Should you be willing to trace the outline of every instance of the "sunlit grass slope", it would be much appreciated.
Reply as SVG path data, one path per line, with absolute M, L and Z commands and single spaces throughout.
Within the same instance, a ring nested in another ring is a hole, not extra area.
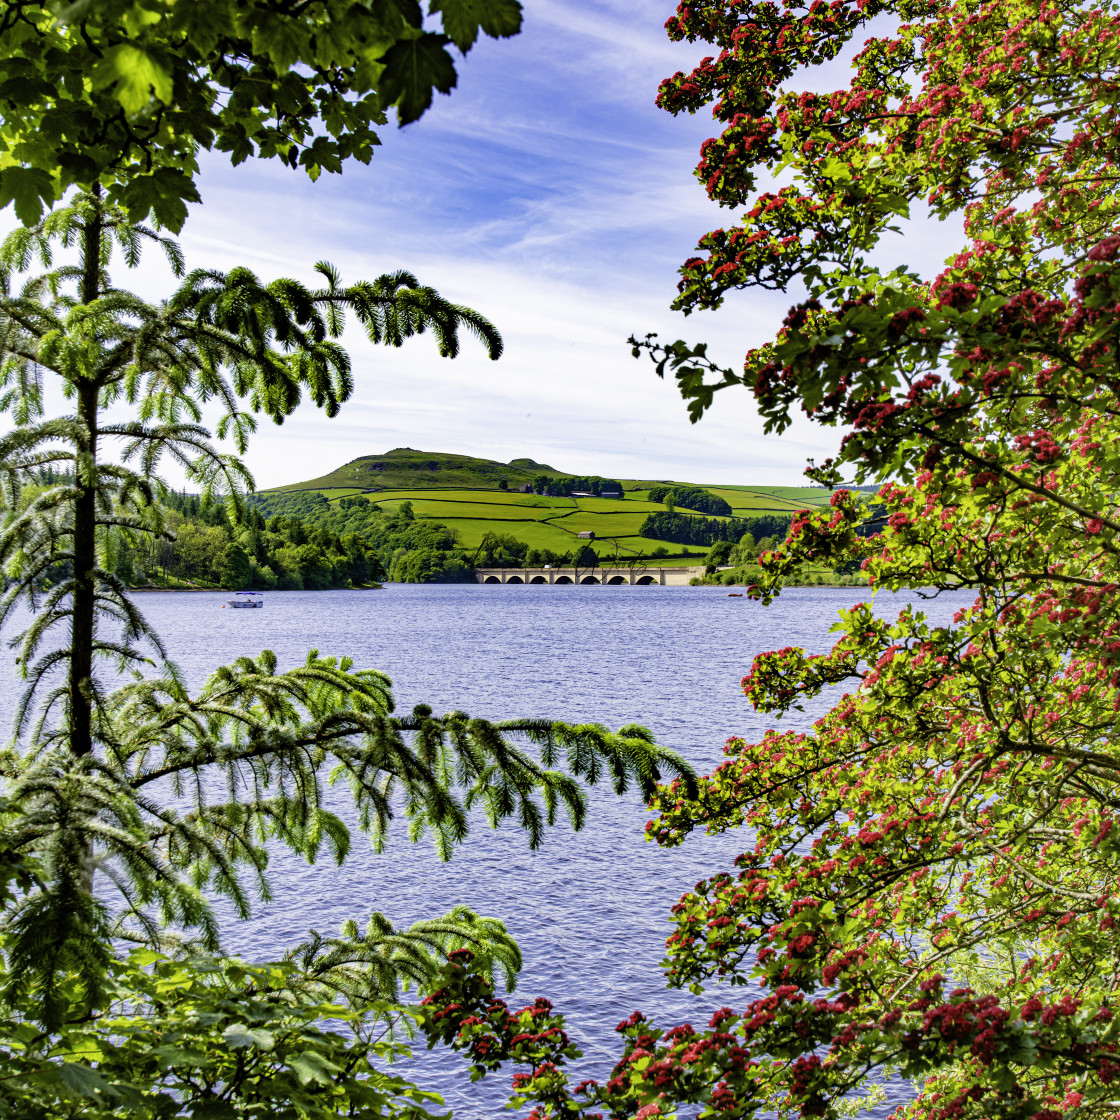
M 465 548 L 477 548 L 487 531 L 510 534 L 534 547 L 563 552 L 571 550 L 578 544 L 580 531 L 593 531 L 596 536 L 596 546 L 602 555 L 612 554 L 616 541 L 622 553 L 634 556 L 647 555 L 658 543 L 637 536 L 647 514 L 666 508 L 660 503 L 622 499 L 548 497 L 486 491 L 425 491 L 410 489 L 386 491 L 365 495 L 368 500 L 389 511 L 396 511 L 405 500 L 412 502 L 414 515 L 440 521 L 456 532 Z M 337 498 L 323 490 L 332 501 Z
M 380 455 L 362 456 L 317 479 L 275 488 L 279 491 L 339 489 L 453 489 L 459 487 L 498 489 L 499 480 L 505 479 L 509 487 L 515 490 L 542 474 L 558 478 L 564 473 L 528 458 L 516 459 L 507 464 L 470 456 L 399 448 Z
M 728 502 L 737 518 L 770 513 L 788 514 L 806 506 L 827 503 L 831 493 L 824 488 L 708 485 L 668 480 L 620 479 L 625 495 L 620 499 L 596 497 L 552 497 L 519 492 L 542 474 L 554 479 L 572 476 L 527 458 L 504 463 L 474 457 L 401 448 L 382 455 L 363 456 L 319 478 L 278 488 L 270 492 L 319 491 L 332 503 L 343 497 L 361 496 L 391 512 L 405 501 L 411 501 L 415 515 L 444 523 L 455 532 L 466 550 L 477 548 L 487 532 L 509 534 L 535 548 L 566 552 L 578 545 L 580 532 L 594 532 L 596 549 L 604 560 L 614 556 L 624 560 L 648 557 L 656 549 L 667 549 L 674 554 L 702 555 L 705 549 L 664 544 L 638 536 L 646 516 L 667 507 L 647 500 L 649 489 L 656 484 L 698 485 Z

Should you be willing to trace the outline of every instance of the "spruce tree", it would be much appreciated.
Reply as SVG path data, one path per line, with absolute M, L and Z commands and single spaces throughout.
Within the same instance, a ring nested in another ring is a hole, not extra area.
M 4 406 L 17 425 L 0 439 L 3 510 L 0 557 L 9 585 L 0 604 L 0 624 L 11 627 L 22 604 L 31 618 L 13 641 L 26 686 L 18 704 L 14 745 L 2 757 L 10 806 L 0 822 L 4 852 L 31 867 L 28 890 L 5 910 L 5 995 L 10 1016 L 33 1016 L 58 1035 L 100 1013 L 126 980 L 134 994 L 148 973 L 119 955 L 128 944 L 189 961 L 222 952 L 222 937 L 209 900 L 219 893 L 247 916 L 253 891 L 268 899 L 268 846 L 285 845 L 313 861 L 323 852 L 341 862 L 352 847 L 350 830 L 323 802 L 327 780 L 349 785 L 359 827 L 380 851 L 395 807 L 414 841 L 428 834 L 443 859 L 468 835 L 470 808 L 478 806 L 493 827 L 512 817 L 534 847 L 562 811 L 577 829 L 587 812 L 581 784 L 609 779 L 619 793 L 633 785 L 649 796 L 665 767 L 692 781 L 686 764 L 636 725 L 619 730 L 531 719 L 491 722 L 421 706 L 397 716 L 386 676 L 312 651 L 303 664 L 283 669 L 270 651 L 217 669 L 198 691 L 189 690 L 108 560 L 116 540 L 169 536 L 160 461 L 170 456 L 206 497 L 223 494 L 235 518 L 252 480 L 238 456 L 220 450 L 201 421 L 204 407 L 219 406 L 216 431 L 242 453 L 260 415 L 280 423 L 306 394 L 331 417 L 354 389 L 348 356 L 337 340 L 351 315 L 374 342 L 397 346 L 413 335 L 431 333 L 442 355 L 456 356 L 464 330 L 496 357 L 502 342 L 490 322 L 400 272 L 345 286 L 332 266 L 320 264 L 317 290 L 287 278 L 264 283 L 246 269 L 186 272 L 178 245 L 90 192 L 7 238 L 0 250 L 0 370 Z M 401 931 L 377 912 L 328 939 L 314 934 L 280 971 L 296 1002 L 344 999 L 360 1014 L 398 1017 L 401 983 L 426 984 L 448 951 L 467 945 L 511 979 L 521 960 L 502 923 L 460 909 Z M 168 299 L 153 302 L 117 286 L 109 273 L 115 254 L 134 267 L 145 244 L 160 247 L 181 284 Z M 68 415 L 47 415 L 52 382 L 74 406 Z

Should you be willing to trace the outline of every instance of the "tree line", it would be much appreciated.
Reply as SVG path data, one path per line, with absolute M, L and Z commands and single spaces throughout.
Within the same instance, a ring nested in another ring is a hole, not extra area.
M 586 540 L 563 551 L 530 545 L 509 533 L 487 532 L 475 549 L 463 546 L 453 528 L 436 520 L 416 516 L 409 500 L 391 511 L 362 497 L 346 497 L 332 503 L 317 491 L 249 495 L 244 511 L 235 518 L 226 503 L 207 500 L 197 494 L 170 491 L 163 496 L 165 534 L 117 533 L 109 543 L 109 562 L 113 574 L 128 586 L 210 586 L 236 590 L 316 590 L 369 586 L 382 581 L 421 583 L 473 581 L 475 567 L 535 568 L 550 566 L 597 567 L 602 551 Z M 64 561 L 43 580 L 48 586 L 67 576 L 71 569 Z M 750 520 L 755 533 L 780 527 L 763 518 Z M 60 471 L 42 471 L 44 486 L 64 479 Z M 23 493 L 28 502 L 39 490 L 28 486 Z M 709 543 L 695 536 L 680 543 Z
M 693 486 L 664 484 L 652 487 L 647 496 L 648 501 L 664 503 L 671 511 L 677 505 L 693 511 L 713 516 L 728 517 L 732 516 L 732 507 L 722 498 L 702 488 Z
M 268 516 L 250 502 L 235 520 L 226 503 L 207 501 L 196 494 L 169 492 L 161 497 L 163 532 L 158 534 L 124 531 L 106 535 L 106 563 L 109 571 L 127 586 L 214 586 L 237 590 L 315 590 L 369 585 L 386 577 L 387 568 L 381 554 L 409 537 L 405 518 L 383 524 L 380 539 L 374 540 L 355 532 L 337 531 L 312 517 L 283 514 Z M 72 563 L 63 560 L 44 575 L 43 586 L 52 586 L 72 576 Z M 60 472 L 47 472 L 52 479 L 42 487 L 25 486 L 22 500 L 31 502 L 42 489 L 63 480 Z
M 620 495 L 624 494 L 624 489 L 616 480 L 595 476 L 575 476 L 553 477 L 542 474 L 535 477 L 532 484 L 534 492 L 539 495 L 569 497 L 576 492 L 585 492 L 598 496 L 605 492 Z
M 639 535 L 645 538 L 691 545 L 709 546 L 718 541 L 738 542 L 747 533 L 758 539 L 767 536 L 784 536 L 793 515 L 762 515 L 758 517 L 717 519 L 669 511 L 658 511 L 647 516 L 639 530 Z

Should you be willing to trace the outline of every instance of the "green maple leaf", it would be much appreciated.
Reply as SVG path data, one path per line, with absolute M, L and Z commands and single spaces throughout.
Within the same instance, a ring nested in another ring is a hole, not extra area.
M 117 200 L 128 209 L 135 220 L 150 212 L 164 228 L 177 232 L 181 227 L 187 215 L 187 203 L 200 201 L 196 186 L 188 176 L 169 168 L 160 168 L 151 175 L 135 176 L 118 194 Z
M 287 1059 L 287 1065 L 294 1072 L 301 1083 L 305 1085 L 313 1081 L 320 1084 L 327 1085 L 332 1083 L 334 1075 L 339 1072 L 339 1067 L 329 1061 L 314 1051 L 309 1051 L 294 1055 Z
M 52 203 L 56 193 L 53 179 L 47 172 L 39 169 L 12 166 L 0 172 L 0 210 L 14 200 L 16 216 L 24 225 L 33 225 L 43 212 L 43 202 Z
M 264 1050 L 271 1050 L 275 1045 L 275 1033 L 261 1028 L 252 1028 L 242 1023 L 233 1023 L 224 1030 L 222 1037 L 228 1045 L 234 1048 L 257 1046 Z
M 93 84 L 98 89 L 113 86 L 115 96 L 127 114 L 134 115 L 145 109 L 153 96 L 164 104 L 172 102 L 173 86 L 171 74 L 152 54 L 132 44 L 120 44 L 109 49 L 94 71 Z
M 434 0 L 429 7 L 432 12 L 443 12 L 443 29 L 454 44 L 465 54 L 474 44 L 480 30 L 488 36 L 496 38 L 512 36 L 520 32 L 522 23 L 522 9 L 518 0 Z
M 382 59 L 384 69 L 381 85 L 381 99 L 384 107 L 395 106 L 399 122 L 402 126 L 420 118 L 431 105 L 433 88 L 447 94 L 456 85 L 457 77 L 452 58 L 446 49 L 448 36 L 427 33 L 419 38 L 396 43 Z
M 71 1092 L 77 1095 L 87 1097 L 93 1097 L 107 1088 L 106 1082 L 98 1073 L 79 1063 L 64 1062 L 54 1067 L 52 1071 L 63 1086 Z

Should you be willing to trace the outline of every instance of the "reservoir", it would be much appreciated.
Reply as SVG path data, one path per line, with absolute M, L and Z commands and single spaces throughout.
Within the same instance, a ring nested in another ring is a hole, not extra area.
M 310 647 L 389 673 L 400 713 L 423 701 L 439 713 L 456 709 L 488 719 L 537 716 L 611 725 L 642 723 L 704 773 L 719 763 L 727 737 L 760 738 L 775 717 L 753 712 L 738 685 L 757 652 L 796 644 L 818 654 L 830 648 L 837 610 L 870 597 L 863 588 L 795 588 L 767 607 L 717 588 L 641 586 L 396 585 L 380 591 L 269 592 L 262 611 L 221 610 L 225 593 L 145 593 L 135 598 L 192 686 L 235 657 L 273 649 L 283 669 L 303 661 Z M 330 937 L 347 918 L 364 926 L 371 910 L 381 911 L 399 926 L 445 913 L 458 903 L 505 921 L 525 955 L 518 991 L 505 997 L 516 1008 L 541 995 L 552 1000 L 585 1056 L 570 1069 L 572 1080 L 608 1077 L 619 1049 L 614 1026 L 638 1009 L 664 1027 L 687 1020 L 705 1026 L 713 1009 L 756 999 L 758 988 L 712 988 L 701 996 L 665 989 L 660 969 L 670 908 L 697 880 L 728 868 L 753 839 L 742 831 L 715 837 L 694 836 L 677 850 L 663 850 L 643 840 L 647 813 L 638 796 L 594 788 L 583 832 L 558 822 L 535 853 L 515 826 L 491 832 L 477 815 L 471 834 L 449 863 L 441 863 L 426 843 L 412 846 L 401 826 L 391 833 L 387 852 L 376 856 L 360 834 L 341 869 L 325 857 L 312 867 L 279 850 L 268 869 L 276 898 L 247 921 L 222 923 L 227 950 L 264 960 L 305 939 L 310 927 Z M 499 1116 L 507 1099 L 511 1067 L 472 1085 L 457 1054 L 424 1052 L 421 1042 L 414 1077 L 423 1087 L 439 1091 L 462 1119 Z M 934 621 L 945 622 L 973 595 L 960 592 L 923 605 Z M 804 729 L 839 696 L 816 699 L 778 725 Z M 919 595 L 878 596 L 876 613 L 891 616 Z M 7 659 L 0 667 L 0 684 L 11 705 L 14 670 Z

